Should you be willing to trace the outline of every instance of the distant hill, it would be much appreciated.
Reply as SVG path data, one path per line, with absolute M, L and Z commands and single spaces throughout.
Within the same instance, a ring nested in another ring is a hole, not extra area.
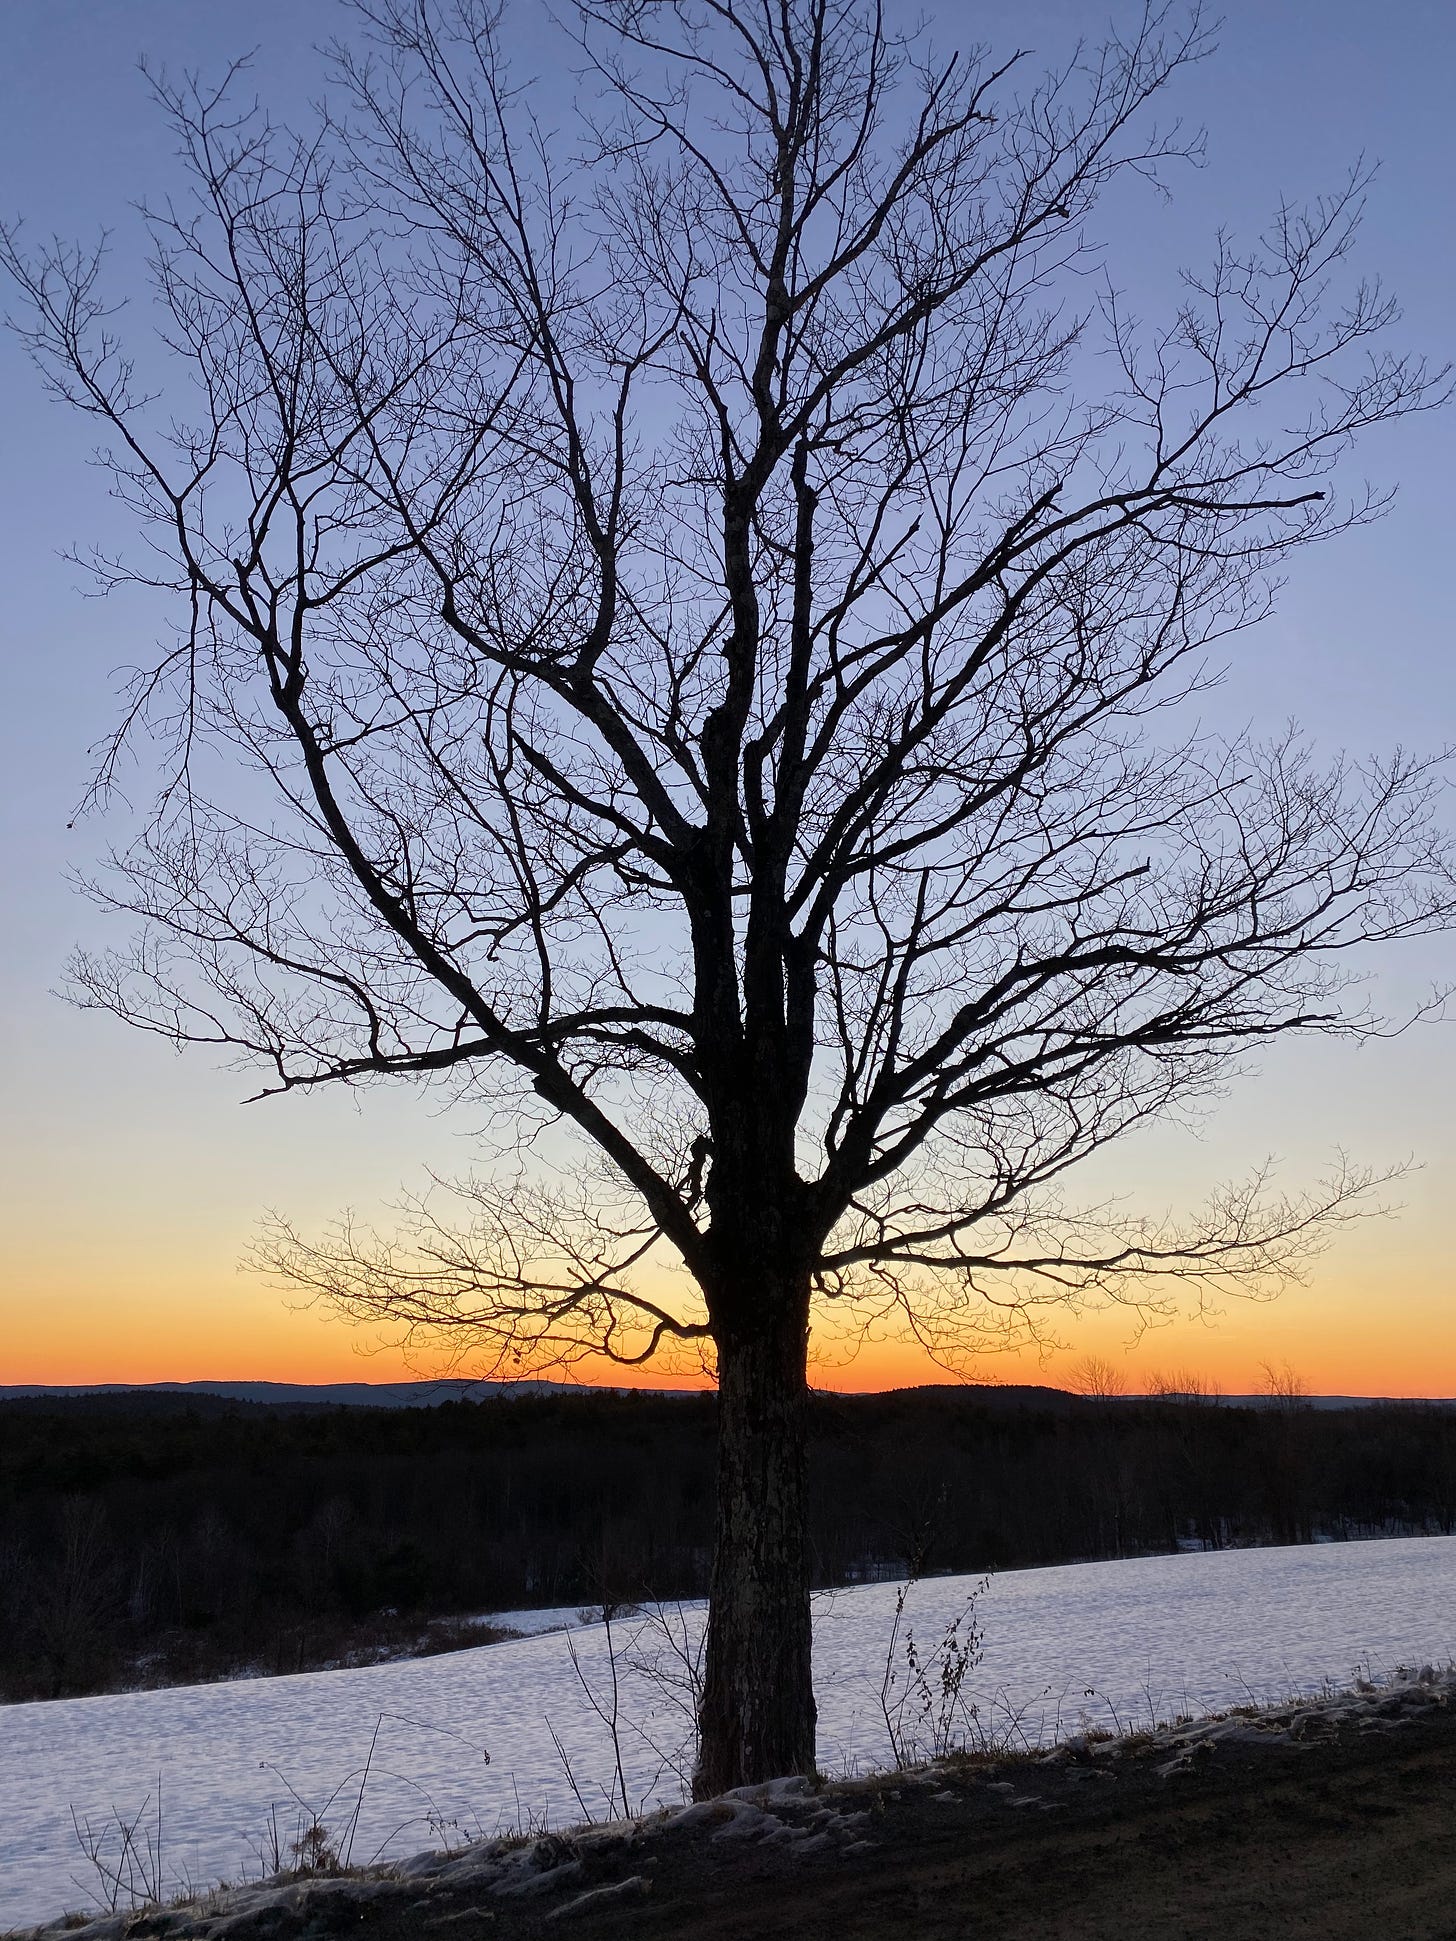
M 140 1384 L 0 1385 L 0 1402 L 89 1402 L 140 1409 L 201 1407 L 260 1406 L 294 1410 L 328 1408 L 424 1408 L 461 1400 L 479 1402 L 555 1395 L 588 1397 L 609 1394 L 668 1397 L 704 1394 L 702 1390 L 636 1388 L 629 1390 L 584 1384 L 533 1379 L 502 1381 L 443 1378 L 413 1382 L 300 1384 L 265 1381 L 204 1381 Z M 1040 1410 L 1061 1413 L 1090 1406 L 1084 1398 L 1048 1385 L 996 1383 L 941 1383 L 862 1392 L 815 1391 L 827 1399 L 905 1401 L 933 1408 L 972 1403 L 996 1411 Z
M 266 1381 L 212 1381 L 54 1385 L 0 1385 L 0 1401 L 84 1397 L 146 1398 L 153 1397 L 252 1403 L 295 1408 L 328 1407 L 418 1408 L 461 1399 L 479 1400 L 576 1391 L 582 1385 L 536 1380 L 509 1382 L 444 1378 L 435 1380 L 385 1383 L 300 1384 Z
M 297 1409 L 342 1407 L 421 1408 L 459 1400 L 483 1401 L 553 1394 L 588 1394 L 605 1392 L 585 1384 L 531 1379 L 504 1381 L 440 1378 L 408 1382 L 307 1384 L 266 1381 L 208 1381 L 137 1383 L 0 1385 L 0 1401 L 107 1397 L 139 1406 L 237 1403 Z M 1085 1399 L 1050 1385 L 992 1384 L 939 1384 L 884 1391 L 897 1396 L 973 1397 L 981 1406 L 1015 1411 L 1031 1408 L 1060 1412 L 1083 1403 Z M 1330 1395 L 1301 1398 L 1301 1405 L 1320 1410 L 1358 1409 L 1390 1405 L 1391 1397 Z M 1210 1405 L 1261 1409 L 1277 1405 L 1267 1394 L 1202 1397 Z M 1456 1408 L 1456 1398 L 1410 1398 L 1409 1406 Z M 620 1392 L 667 1395 L 699 1392 L 651 1389 Z M 1118 1401 L 1139 1402 L 1157 1398 L 1129 1395 Z
M 1321 1410 L 1335 1410 L 1398 1406 L 1456 1408 L 1456 1398 L 1425 1397 L 1397 1398 L 1370 1396 L 1311 1396 L 1299 1398 L 1298 1405 Z M 1262 1409 L 1285 1406 L 1280 1399 L 1261 1393 L 1250 1395 L 1232 1395 L 1219 1398 L 1224 1405 Z
M 414 1382 L 302 1384 L 262 1381 L 204 1381 L 140 1384 L 0 1385 L 0 1402 L 75 1402 L 149 1410 L 264 1406 L 291 1410 L 331 1408 L 425 1408 L 462 1400 L 478 1402 L 558 1395 L 586 1397 L 613 1394 L 665 1397 L 701 1395 L 703 1390 L 623 1389 L 547 1380 L 494 1381 L 444 1378 Z M 891 1398 L 927 1398 L 930 1406 L 968 1400 L 996 1410 L 1042 1409 L 1061 1413 L 1084 1405 L 1081 1398 L 1050 1386 L 1001 1384 L 937 1384 L 884 1391 Z

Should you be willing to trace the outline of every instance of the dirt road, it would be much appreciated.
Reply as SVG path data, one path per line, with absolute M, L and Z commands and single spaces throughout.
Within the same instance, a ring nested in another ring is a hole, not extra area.
M 574 1933 L 592 1941 L 746 1941 L 746 1937 L 796 1937 L 798 1941 L 943 1941 L 981 1935 L 1039 1941 L 1181 1941 L 1310 1935 L 1329 1941 L 1456 1941 L 1456 1714 L 1442 1707 L 1283 1744 L 1231 1744 L 1170 1762 L 1166 1746 L 1100 1759 L 942 1771 L 929 1780 L 869 1783 L 834 1792 L 834 1804 L 849 1820 L 868 1813 L 859 1841 L 802 1852 L 817 1836 L 781 1845 L 772 1835 L 737 1838 L 706 1816 L 700 1825 L 662 1833 L 619 1857 L 618 1882 L 642 1881 L 619 1898 L 510 1912 L 500 1904 L 401 1907 L 370 1930 L 370 1941 L 399 1941 L 433 1932 L 459 1939 Z
M 1439 1729 L 1411 1729 L 1354 1745 L 1311 1748 L 1294 1758 L 1229 1761 L 1219 1770 L 1151 1782 L 1146 1772 L 1090 1784 L 1073 1800 L 988 1811 L 974 1784 L 963 1801 L 887 1799 L 876 1850 L 824 1869 L 767 1868 L 752 1881 L 741 1870 L 712 1879 L 666 1873 L 631 1914 L 591 1923 L 592 1938 L 797 1936 L 806 1941 L 868 1941 L 901 1936 L 933 1941 L 978 1935 L 1017 1937 L 1017 1941 L 1181 1941 L 1310 1935 L 1329 1941 L 1433 1941 L 1456 1933 L 1456 1721 Z

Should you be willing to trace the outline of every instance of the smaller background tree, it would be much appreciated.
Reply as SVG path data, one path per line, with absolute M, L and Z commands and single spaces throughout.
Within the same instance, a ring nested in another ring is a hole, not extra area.
M 1068 1385 L 1074 1393 L 1091 1398 L 1109 1399 L 1124 1396 L 1129 1388 L 1126 1371 L 1114 1363 L 1098 1355 L 1089 1353 L 1073 1365 L 1067 1375 Z

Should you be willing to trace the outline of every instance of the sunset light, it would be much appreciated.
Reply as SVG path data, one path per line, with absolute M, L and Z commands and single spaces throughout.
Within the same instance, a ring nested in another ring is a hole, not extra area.
M 10 0 L 0 70 L 0 849 L 6 884 L 0 976 L 0 1940 L 532 1941 L 563 1919 L 580 1941 L 961 1941 L 965 1935 L 1451 1941 L 1450 1781 L 1456 1738 L 1456 576 L 1449 565 L 1456 385 L 1451 6 L 1191 0 L 927 0 L 252 0 Z

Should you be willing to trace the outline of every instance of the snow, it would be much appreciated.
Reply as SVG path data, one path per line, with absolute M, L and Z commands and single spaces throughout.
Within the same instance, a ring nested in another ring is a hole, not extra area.
M 94 1903 L 94 1877 L 77 1844 L 70 1811 L 99 1829 L 150 1801 L 151 1830 L 161 1777 L 163 1868 L 169 1886 L 256 1873 L 270 1807 L 290 1837 L 302 1802 L 346 1830 L 374 1742 L 351 1858 L 406 1854 L 482 1832 L 574 1823 L 582 1817 L 545 1722 L 556 1732 L 588 1809 L 612 1817 L 604 1790 L 612 1764 L 607 1732 L 585 1699 L 570 1652 L 600 1696 L 607 1690 L 606 1631 L 598 1624 L 420 1660 L 288 1677 L 0 1708 L 0 1929 Z M 1423 1539 L 1173 1556 L 1007 1573 L 995 1579 L 977 1606 L 985 1656 L 970 1678 L 983 1716 L 1036 1742 L 1090 1723 L 1118 1728 L 1349 1681 L 1355 1676 L 1450 1658 L 1456 1651 L 1456 1538 Z M 877 1701 L 898 1586 L 877 1583 L 823 1595 L 816 1610 L 815 1663 L 825 1770 L 865 1769 L 889 1754 Z M 623 1754 L 631 1806 L 680 1800 L 681 1784 L 646 1741 L 670 1752 L 682 1736 L 670 1692 L 630 1666 L 624 1678 Z M 974 1578 L 934 1578 L 913 1587 L 906 1612 L 921 1648 L 932 1645 L 975 1588 Z M 658 1634 L 631 1619 L 613 1627 L 618 1650 L 639 1661 Z M 669 1613 L 695 1636 L 702 1612 Z
M 470 1619 L 474 1625 L 518 1632 L 521 1636 L 533 1637 L 548 1632 L 579 1628 L 592 1621 L 590 1608 L 575 1604 L 570 1606 L 534 1608 L 496 1612 Z

